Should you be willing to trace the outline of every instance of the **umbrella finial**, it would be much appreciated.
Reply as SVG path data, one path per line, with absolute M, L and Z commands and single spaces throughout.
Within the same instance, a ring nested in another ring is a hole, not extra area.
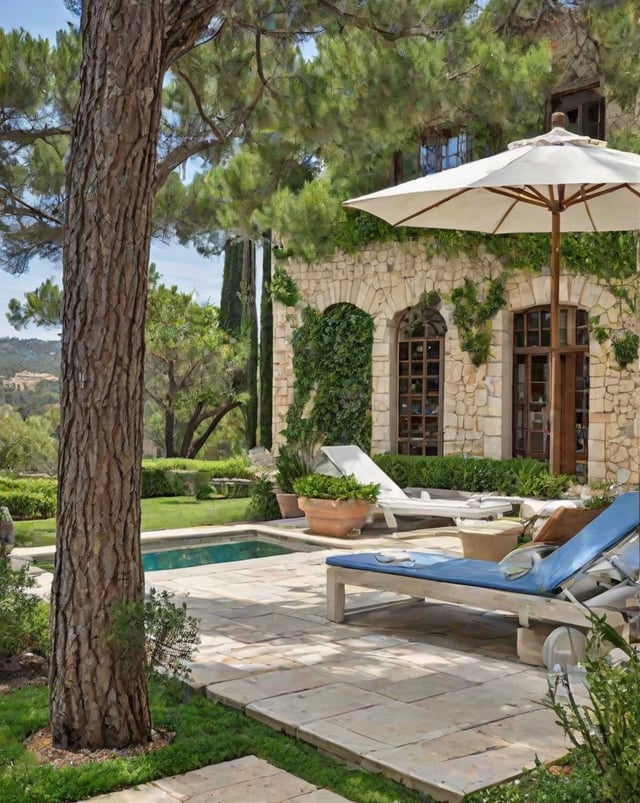
M 565 128 L 565 116 L 564 112 L 553 112 L 551 119 L 551 127 L 554 128 L 558 127 Z

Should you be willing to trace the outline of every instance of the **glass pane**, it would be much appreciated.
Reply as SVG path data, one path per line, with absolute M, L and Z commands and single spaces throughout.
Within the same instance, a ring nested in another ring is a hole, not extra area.
M 568 312 L 565 308 L 565 310 L 560 310 L 560 334 L 559 341 L 561 345 L 567 345 L 568 341 L 567 339 L 568 325 Z
M 439 359 L 440 355 L 440 340 L 431 340 L 427 342 L 427 359 Z

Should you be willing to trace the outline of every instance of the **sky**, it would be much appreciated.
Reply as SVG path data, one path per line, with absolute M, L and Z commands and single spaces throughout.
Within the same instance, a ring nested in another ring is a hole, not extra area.
M 198 300 L 219 303 L 222 278 L 222 262 L 220 258 L 203 258 L 192 248 L 186 248 L 176 244 L 165 244 L 153 241 L 151 247 L 151 259 L 156 265 L 165 285 L 177 285 L 183 292 L 194 292 Z M 16 298 L 22 301 L 25 293 L 34 289 L 47 279 L 52 277 L 61 282 L 61 264 L 39 260 L 33 260 L 28 271 L 21 276 L 15 277 L 0 269 L 0 337 L 10 337 L 54 339 L 58 336 L 56 330 L 39 328 L 32 326 L 18 331 L 11 327 L 6 318 L 9 299 Z M 73 18 L 64 5 L 63 0 L 4 0 L 0 6 L 0 27 L 4 29 L 23 28 L 32 34 L 54 39 L 56 31 L 65 27 Z

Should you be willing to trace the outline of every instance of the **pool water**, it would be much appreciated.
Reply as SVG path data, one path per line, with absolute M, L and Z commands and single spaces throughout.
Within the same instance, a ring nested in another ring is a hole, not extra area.
M 186 547 L 147 553 L 142 555 L 143 567 L 145 571 L 153 571 L 182 568 L 201 565 L 230 562 L 249 559 L 289 554 L 293 553 L 295 550 L 270 542 L 257 540 L 240 540 L 236 541 L 207 545 Z

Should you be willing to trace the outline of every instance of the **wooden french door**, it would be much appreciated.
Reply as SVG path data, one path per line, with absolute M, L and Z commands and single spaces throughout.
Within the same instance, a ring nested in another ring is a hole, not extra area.
M 515 315 L 515 331 L 513 402 L 513 455 L 549 461 L 549 448 L 550 372 L 548 341 L 548 313 L 542 308 Z M 562 398 L 561 417 L 561 454 L 558 472 L 577 475 L 579 479 L 586 479 L 588 458 L 589 372 L 588 339 L 585 328 L 587 314 L 580 310 L 562 310 L 561 319 L 564 325 L 561 329 L 562 341 L 560 352 Z

